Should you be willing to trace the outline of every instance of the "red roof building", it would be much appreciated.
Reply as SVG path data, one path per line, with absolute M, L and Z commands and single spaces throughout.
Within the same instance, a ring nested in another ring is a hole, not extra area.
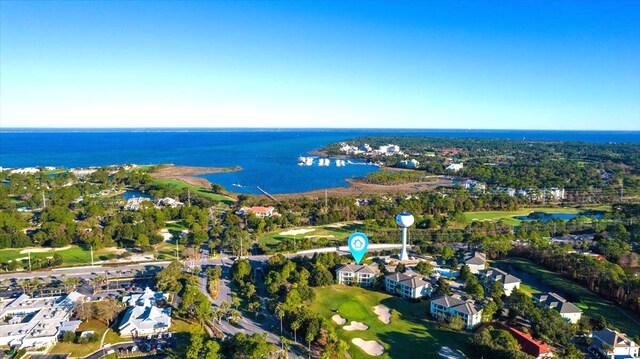
M 275 208 L 272 206 L 265 207 L 257 206 L 253 206 L 255 207 L 246 208 L 242 208 L 241 211 L 244 214 L 248 213 L 252 213 L 259 217 L 263 218 L 264 217 L 270 217 L 276 214 L 275 212 Z
M 521 347 L 521 351 L 522 351 L 536 358 L 543 358 L 548 357 L 553 355 L 552 351 L 552 347 L 545 343 L 541 341 L 536 340 L 529 334 L 516 329 L 512 327 L 507 327 L 508 332 L 517 340 Z

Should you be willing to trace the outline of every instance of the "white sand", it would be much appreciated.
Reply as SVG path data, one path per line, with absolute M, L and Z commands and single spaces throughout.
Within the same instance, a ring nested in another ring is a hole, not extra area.
M 312 239 L 329 238 L 333 238 L 336 236 L 332 235 L 312 235 L 308 236 L 304 236 L 304 238 Z
M 300 229 L 290 230 L 278 233 L 281 235 L 289 235 L 287 236 L 303 234 L 315 231 L 316 230 L 312 228 L 309 228 L 305 229 Z
M 350 222 L 346 222 L 330 224 L 325 226 L 327 228 L 341 228 L 351 224 L 362 224 L 362 222 L 360 221 L 354 221 Z
M 381 305 L 381 304 L 374 307 L 374 313 L 379 316 L 378 317 L 379 320 L 386 324 L 390 324 L 391 313 L 390 309 L 384 305 Z
M 71 248 L 71 244 L 67 246 L 58 248 L 45 248 L 41 247 L 33 248 L 27 248 L 20 251 L 19 254 L 38 253 L 44 253 L 54 251 L 59 251 L 66 250 Z
M 332 316 L 332 320 L 338 324 L 338 325 L 342 325 L 346 323 L 347 320 L 339 315 L 337 314 Z
M 162 236 L 164 241 L 166 242 L 170 240 L 172 238 L 173 234 L 169 232 L 170 231 L 166 228 L 165 228 L 160 231 L 160 235 Z
M 381 356 L 384 352 L 384 347 L 376 341 L 366 341 L 360 338 L 353 338 L 352 343 L 359 347 L 366 353 L 373 356 Z
M 369 327 L 363 323 L 355 321 L 353 321 L 348 325 L 343 327 L 344 330 L 349 331 L 363 330 L 367 330 Z

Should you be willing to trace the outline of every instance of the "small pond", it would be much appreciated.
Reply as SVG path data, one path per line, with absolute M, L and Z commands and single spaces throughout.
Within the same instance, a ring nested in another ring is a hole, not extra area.
M 541 221 L 546 222 L 554 219 L 567 220 L 567 221 L 579 217 L 586 217 L 594 219 L 600 219 L 604 218 L 604 213 L 600 212 L 569 213 L 555 213 L 537 212 L 533 212 L 528 215 L 524 216 L 514 216 L 513 218 L 523 221 Z
M 148 198 L 153 200 L 154 196 L 151 195 L 140 191 L 132 190 L 126 190 L 122 195 L 126 201 L 127 200 L 136 197 Z

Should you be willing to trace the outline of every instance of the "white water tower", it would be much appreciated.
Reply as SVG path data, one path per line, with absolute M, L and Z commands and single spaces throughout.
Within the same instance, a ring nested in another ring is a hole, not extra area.
M 402 247 L 399 259 L 402 261 L 405 261 L 409 259 L 407 249 L 407 244 L 408 228 L 414 224 L 414 217 L 410 213 L 406 212 L 402 212 L 396 216 L 396 222 L 402 229 Z

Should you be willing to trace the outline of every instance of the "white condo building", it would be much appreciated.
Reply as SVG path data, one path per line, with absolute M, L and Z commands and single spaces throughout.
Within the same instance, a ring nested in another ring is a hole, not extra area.
M 458 316 L 463 320 L 467 329 L 472 329 L 478 326 L 482 320 L 482 309 L 477 306 L 475 302 L 462 300 L 448 295 L 443 296 L 432 300 L 430 306 L 430 312 L 432 316 L 436 318 L 442 316 L 448 317 L 451 316 Z
M 403 298 L 409 298 L 416 299 L 431 296 L 433 289 L 432 284 L 416 277 L 412 277 L 402 273 L 393 273 L 385 277 L 385 287 L 387 292 L 400 295 Z
M 490 269 L 480 271 L 480 274 L 484 277 L 486 282 L 489 286 L 496 282 L 498 282 L 502 284 L 506 296 L 509 296 L 513 290 L 520 287 L 521 281 L 520 279 L 501 270 L 496 268 L 488 268 Z
M 533 297 L 534 301 L 539 305 L 558 311 L 563 318 L 569 322 L 574 324 L 578 322 L 581 317 L 582 310 L 556 293 L 551 292 L 547 293 L 542 293 L 534 294 Z
M 45 348 L 56 344 L 59 335 L 67 331 L 75 331 L 81 323 L 80 321 L 70 321 L 71 314 L 77 303 L 83 301 L 83 296 L 75 291 L 66 295 L 51 297 L 32 298 L 28 295 L 23 294 L 16 298 L 0 302 L 0 346 L 9 346 L 15 348 Z
M 127 303 L 129 306 L 118 328 L 121 336 L 146 336 L 168 331 L 171 324 L 171 307 L 161 308 L 157 306 L 160 301 L 164 301 L 168 299 L 167 295 L 160 292 L 155 292 L 147 287 L 143 293 L 133 294 L 130 296 L 123 297 L 123 302 Z
M 378 268 L 372 266 L 351 264 L 347 264 L 339 267 L 336 271 L 336 279 L 339 284 L 356 285 L 367 287 L 374 284 L 376 277 L 379 271 Z
M 592 342 L 591 347 L 595 349 L 607 358 L 610 359 L 625 359 L 640 358 L 639 349 L 640 348 L 637 343 L 628 338 L 625 334 L 621 333 L 605 328 L 603 330 L 592 332 Z
M 477 275 L 480 271 L 485 269 L 487 262 L 486 258 L 486 254 L 481 252 L 475 252 L 472 254 L 465 255 L 464 262 L 469 268 L 470 272 Z

